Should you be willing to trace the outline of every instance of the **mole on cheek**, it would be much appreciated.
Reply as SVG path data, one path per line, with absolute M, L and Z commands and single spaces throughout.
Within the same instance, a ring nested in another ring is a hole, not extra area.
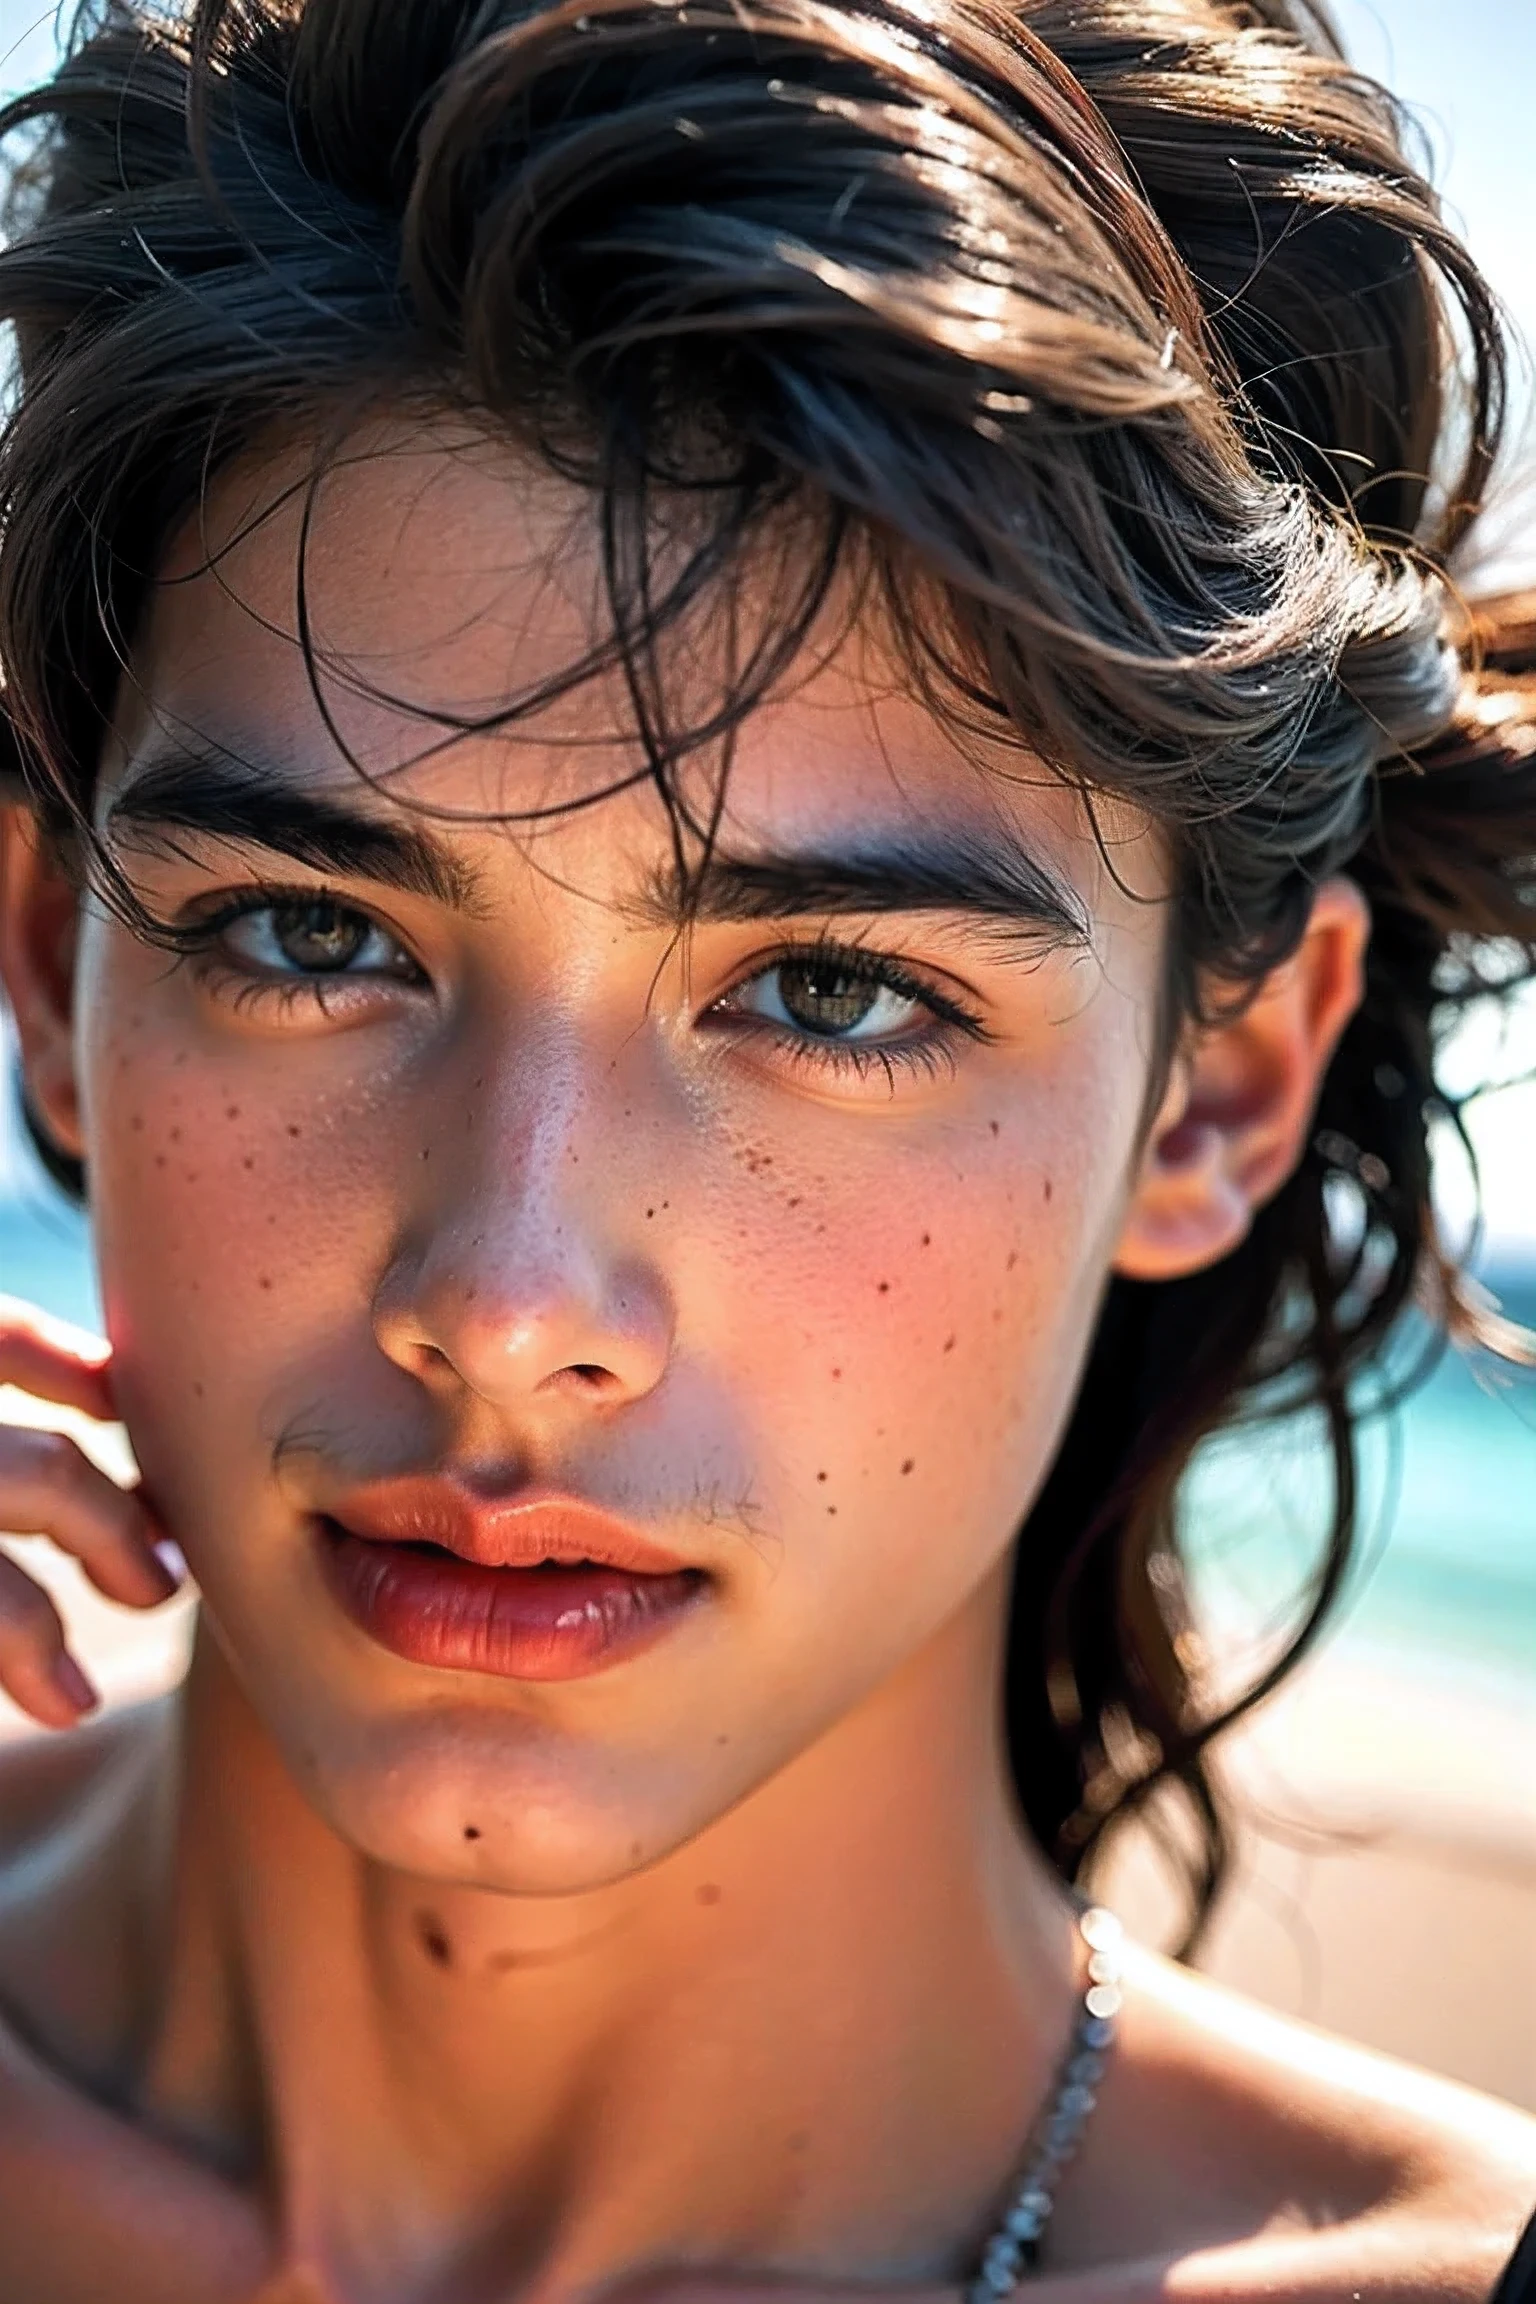
M 463 1838 L 467 1841 L 477 1841 L 481 1836 L 480 1828 L 472 1824 L 466 1824 L 463 1828 Z

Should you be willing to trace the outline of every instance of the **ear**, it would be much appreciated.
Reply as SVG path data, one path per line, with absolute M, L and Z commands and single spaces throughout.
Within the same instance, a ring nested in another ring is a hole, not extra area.
M 72 1023 L 79 892 L 70 876 L 50 853 L 31 810 L 18 804 L 0 802 L 0 973 L 17 1027 L 27 1101 L 48 1135 L 63 1153 L 78 1160 L 82 1153 L 79 1100 L 76 1085 Z
M 1282 1186 L 1301 1158 L 1326 1069 L 1343 1030 L 1362 998 L 1371 915 L 1355 883 L 1338 877 L 1319 888 L 1302 942 L 1293 956 L 1269 975 L 1241 1014 L 1195 1033 L 1182 1049 L 1144 1148 L 1115 1260 L 1114 1270 L 1132 1279 L 1174 1279 L 1216 1263 L 1245 1238 L 1255 1212 Z

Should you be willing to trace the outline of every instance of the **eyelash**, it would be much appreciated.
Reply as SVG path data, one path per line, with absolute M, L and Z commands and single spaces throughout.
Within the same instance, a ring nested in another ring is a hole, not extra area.
M 982 1043 L 992 1037 L 979 1014 L 892 955 L 824 937 L 788 941 L 753 965 L 706 1013 L 729 1021 L 734 1030 L 768 1038 L 793 1065 L 866 1077 L 879 1069 L 893 1088 L 898 1070 L 932 1077 L 954 1067 L 957 1038 Z M 218 941 L 237 921 L 262 913 L 329 903 L 342 918 L 394 935 L 366 911 L 326 887 L 255 885 L 240 895 L 166 928 L 164 941 L 206 983 L 221 985 L 239 1010 L 275 1002 L 285 1011 L 306 1000 L 324 1008 L 326 991 L 350 982 L 378 980 L 379 970 L 256 975 L 244 964 L 218 955 Z M 838 973 L 920 1004 L 931 1020 L 923 1030 L 894 1041 L 839 1041 L 731 1010 L 729 1003 L 757 983 L 786 967 Z
M 370 913 L 328 887 L 254 884 L 249 890 L 164 927 L 156 939 L 188 965 L 199 982 L 223 993 L 239 1011 L 274 1005 L 283 1013 L 306 1001 L 325 1011 L 327 993 L 362 982 L 410 982 L 411 978 L 374 969 L 259 974 L 246 962 L 217 950 L 220 938 L 239 921 L 261 915 L 327 905 L 344 921 L 353 922 L 389 938 L 411 960 L 403 941 Z M 418 980 L 426 980 L 412 958 Z
M 822 937 L 804 941 L 789 940 L 775 952 L 757 961 L 732 989 L 713 1004 L 710 1014 L 728 1017 L 734 1028 L 770 1038 L 796 1067 L 838 1071 L 865 1078 L 878 1069 L 894 1088 L 898 1070 L 934 1077 L 942 1070 L 954 1071 L 958 1038 L 982 1044 L 992 1037 L 979 1014 L 892 955 Z M 928 1011 L 931 1021 L 923 1030 L 901 1040 L 857 1042 L 818 1036 L 730 1010 L 728 1003 L 751 986 L 787 966 L 840 973 L 914 1001 Z

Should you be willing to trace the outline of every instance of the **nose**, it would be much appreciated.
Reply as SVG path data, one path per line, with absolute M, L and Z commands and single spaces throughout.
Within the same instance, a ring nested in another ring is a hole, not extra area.
M 579 1401 L 611 1408 L 644 1396 L 659 1382 L 671 1352 L 673 1319 L 669 1293 L 653 1259 L 641 1256 L 630 1234 L 629 1213 L 637 1196 L 626 1187 L 621 1137 L 576 1087 L 523 1071 L 510 1097 L 444 1097 L 440 1109 L 455 1116 L 416 1165 L 423 1186 L 373 1302 L 374 1332 L 384 1353 L 441 1397 L 475 1399 L 499 1411 L 526 1412 Z

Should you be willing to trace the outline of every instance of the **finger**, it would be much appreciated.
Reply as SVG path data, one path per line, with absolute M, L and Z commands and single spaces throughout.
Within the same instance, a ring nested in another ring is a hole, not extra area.
M 11 1558 L 0 1552 L 0 1687 L 25 1711 L 42 1725 L 61 1728 L 73 1725 L 99 1702 L 98 1694 L 67 1650 L 61 1616 L 48 1596 Z
M 44 1536 L 80 1563 L 91 1583 L 108 1598 L 133 1607 L 152 1607 L 169 1598 L 180 1582 L 174 1550 L 138 1491 L 125 1491 L 100 1470 L 66 1434 L 28 1427 L 0 1427 L 0 1529 L 18 1536 Z
M 96 1420 L 113 1421 L 117 1415 L 109 1376 L 111 1349 L 106 1341 L 45 1314 L 17 1299 L 0 1296 L 0 1384 L 12 1384 L 40 1399 L 79 1410 Z

